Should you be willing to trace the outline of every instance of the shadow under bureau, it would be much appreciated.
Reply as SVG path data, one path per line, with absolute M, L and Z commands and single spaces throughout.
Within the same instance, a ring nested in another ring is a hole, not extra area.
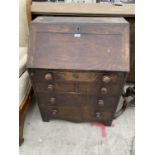
M 107 125 L 111 125 L 113 117 L 115 113 L 122 90 L 125 83 L 130 64 L 129 63 L 129 24 L 125 19 L 121 18 L 84 17 L 37 17 L 32 23 L 30 29 L 28 56 L 27 66 L 31 79 L 33 87 L 37 100 L 43 121 L 48 121 L 51 119 L 59 119 L 77 122 L 101 122 Z

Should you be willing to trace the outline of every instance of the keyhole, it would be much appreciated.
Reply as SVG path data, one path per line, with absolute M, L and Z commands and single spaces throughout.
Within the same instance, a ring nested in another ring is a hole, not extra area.
M 81 31 L 80 30 L 80 26 L 77 26 L 76 29 L 77 32 Z

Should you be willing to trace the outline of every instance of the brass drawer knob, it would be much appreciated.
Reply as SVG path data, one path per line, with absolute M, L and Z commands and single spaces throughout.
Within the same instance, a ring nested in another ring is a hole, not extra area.
M 52 74 L 51 73 L 47 73 L 45 76 L 45 79 L 48 81 L 52 80 Z
M 102 100 L 98 100 L 98 105 L 104 106 L 102 105 L 104 105 L 104 101 Z
M 108 92 L 107 88 L 103 87 L 102 89 L 101 87 L 101 93 L 104 94 L 104 95 L 108 93 Z
M 103 76 L 102 80 L 104 83 L 108 83 L 111 82 L 111 77 L 109 76 Z
M 56 115 L 58 111 L 56 110 L 52 110 L 52 115 Z
M 100 112 L 96 112 L 95 115 L 96 118 L 101 118 L 101 113 Z
M 50 98 L 50 103 L 53 104 L 57 103 L 56 102 L 56 99 L 53 97 Z
M 53 90 L 54 86 L 51 84 L 49 84 L 48 87 L 49 90 Z

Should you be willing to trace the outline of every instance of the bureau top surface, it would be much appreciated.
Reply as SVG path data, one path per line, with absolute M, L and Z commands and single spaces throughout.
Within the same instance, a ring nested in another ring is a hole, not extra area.
M 129 24 L 122 18 L 110 18 L 80 17 L 38 17 L 31 23 L 30 31 L 27 67 L 30 68 L 53 69 L 81 70 L 95 70 L 102 71 L 100 70 L 111 71 L 129 71 Z

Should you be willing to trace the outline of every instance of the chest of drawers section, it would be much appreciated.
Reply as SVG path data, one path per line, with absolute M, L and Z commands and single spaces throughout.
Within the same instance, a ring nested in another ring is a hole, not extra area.
M 38 102 L 43 118 L 43 120 L 48 121 L 53 118 L 56 119 L 62 119 L 75 122 L 85 122 L 83 121 L 90 122 L 101 122 L 107 125 L 111 124 L 113 116 L 115 112 L 120 95 L 124 83 L 125 74 L 118 72 L 91 72 L 85 71 L 81 72 L 79 71 L 75 71 L 43 70 L 39 69 L 34 71 L 30 71 L 31 78 L 33 82 L 33 86 L 36 93 L 37 98 Z

